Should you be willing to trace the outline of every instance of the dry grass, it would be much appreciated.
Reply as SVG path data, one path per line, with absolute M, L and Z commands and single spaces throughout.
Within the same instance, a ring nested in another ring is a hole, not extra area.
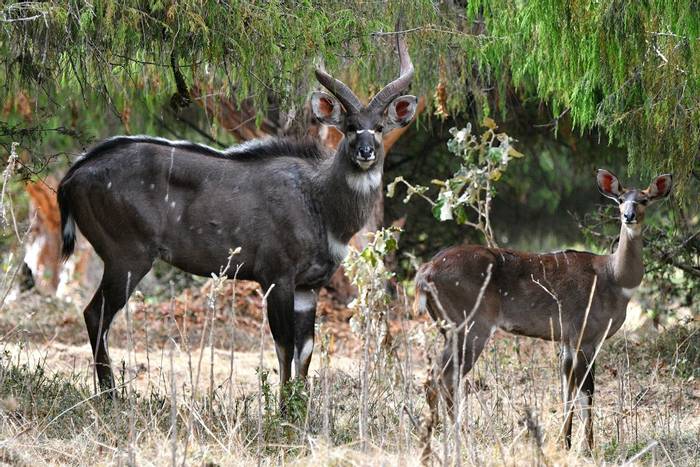
M 309 386 L 293 385 L 287 414 L 277 411 L 276 361 L 267 329 L 254 328 L 248 337 L 235 336 L 236 346 L 231 352 L 225 337 L 231 335 L 230 321 L 213 328 L 218 338 L 207 339 L 209 322 L 192 323 L 187 330 L 164 317 L 152 318 L 132 302 L 131 331 L 122 314 L 117 319 L 110 345 L 122 397 L 113 403 L 94 396 L 90 351 L 77 307 L 27 293 L 12 304 L 7 304 L 0 319 L 3 352 L 0 368 L 0 462 L 21 465 L 52 464 L 213 465 L 282 465 L 418 465 L 423 448 L 421 424 L 427 411 L 422 386 L 428 365 L 423 353 L 437 337 L 423 322 L 404 321 L 400 304 L 392 324 L 392 350 L 381 365 L 362 364 L 367 354 L 329 351 L 332 332 L 320 326 Z M 433 465 L 558 465 L 611 464 L 696 465 L 700 456 L 700 341 L 697 323 L 686 323 L 661 334 L 622 331 L 607 343 L 598 361 L 595 418 L 596 450 L 591 458 L 583 447 L 582 423 L 575 423 L 576 446 L 570 453 L 562 449 L 558 361 L 556 349 L 551 343 L 496 335 L 470 375 L 476 391 L 466 396 L 463 426 L 456 437 L 450 418 L 443 417 L 430 439 Z M 332 348 L 355 349 L 359 346 L 334 342 Z M 369 368 L 367 375 L 360 374 L 359 368 Z

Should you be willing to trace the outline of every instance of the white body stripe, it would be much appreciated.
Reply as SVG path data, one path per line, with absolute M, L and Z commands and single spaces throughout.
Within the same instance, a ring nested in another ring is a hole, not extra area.
M 346 180 L 349 186 L 356 192 L 364 194 L 369 194 L 371 191 L 380 187 L 382 180 L 382 175 L 380 170 L 373 170 L 367 172 L 356 174 L 358 173 L 348 173 L 346 176 Z

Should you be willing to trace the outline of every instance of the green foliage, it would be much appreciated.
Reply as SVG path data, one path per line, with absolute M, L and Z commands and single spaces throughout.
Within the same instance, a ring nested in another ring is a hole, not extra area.
M 390 338 L 388 324 L 388 313 L 392 297 L 387 292 L 387 283 L 395 274 L 386 267 L 385 261 L 388 255 L 396 252 L 398 245 L 397 238 L 402 229 L 395 227 L 389 227 L 367 235 L 371 238 L 361 252 L 351 248 L 343 263 L 345 275 L 357 290 L 357 296 L 348 306 L 356 312 L 350 320 L 351 329 L 361 337 L 367 356 L 371 352 L 375 361 L 379 362 L 390 349 Z
M 369 234 L 370 240 L 362 251 L 358 251 L 352 248 L 343 263 L 345 273 L 351 282 L 358 290 L 357 298 L 351 303 L 350 307 L 357 310 L 371 310 L 381 304 L 386 306 L 391 298 L 385 293 L 386 281 L 392 278 L 395 274 L 386 268 L 384 261 L 388 255 L 396 251 L 398 246 L 397 236 L 402 230 L 396 227 L 390 227 Z
M 398 8 L 405 8 L 406 13 L 429 20 L 435 15 L 430 2 L 393 2 L 387 7 L 370 3 L 350 7 L 340 2 L 260 2 L 242 0 L 230 2 L 142 2 L 138 0 L 85 2 L 79 1 L 54 1 L 3 6 L 0 13 L 6 20 L 2 22 L 0 82 L 6 83 L 0 93 L 7 100 L 21 90 L 36 101 L 39 109 L 58 112 L 68 99 L 98 101 L 103 112 L 107 110 L 127 124 L 133 100 L 143 100 L 153 112 L 166 96 L 177 92 L 172 63 L 176 63 L 188 85 L 195 83 L 204 91 L 211 84 L 221 96 L 235 96 L 238 101 L 249 98 L 262 117 L 270 101 L 286 109 L 301 106 L 306 98 L 316 62 L 321 58 L 328 68 L 337 71 L 340 56 L 353 63 L 357 71 L 353 80 L 361 92 L 376 88 L 379 81 L 393 77 L 397 69 L 390 41 L 375 39 L 370 33 L 392 30 Z
M 452 128 L 449 133 L 454 137 L 447 142 L 447 148 L 459 161 L 459 169 L 447 180 L 432 180 L 433 184 L 439 186 L 440 190 L 435 201 L 426 196 L 427 187 L 412 185 L 402 177 L 398 177 L 387 187 L 387 196 L 393 198 L 397 184 L 401 183 L 409 189 L 404 201 L 408 202 L 415 195 L 419 195 L 431 204 L 434 217 L 440 221 L 454 220 L 459 224 L 465 224 L 481 232 L 489 246 L 496 245 L 490 217 L 492 201 L 496 192 L 493 183 L 500 179 L 512 159 L 524 156 L 512 146 L 513 140 L 505 132 L 496 133 L 497 125 L 491 118 L 486 117 L 482 123 L 486 130 L 478 137 L 472 133 L 471 124 L 460 130 Z
M 302 425 L 305 421 L 307 416 L 307 411 L 309 404 L 309 393 L 304 380 L 297 378 L 293 378 L 282 387 L 282 398 L 285 402 L 285 416 L 287 421 L 298 426 Z
M 309 404 L 309 393 L 303 380 L 295 378 L 286 383 L 280 390 L 280 396 L 284 403 L 284 410 L 280 409 L 277 398 L 270 381 L 270 371 L 259 367 L 255 369 L 259 380 L 262 411 L 262 436 L 267 439 L 283 440 L 290 443 L 296 441 L 298 434 L 298 427 L 303 425 L 306 421 Z
M 467 10 L 470 20 L 484 19 L 486 32 L 468 50 L 477 55 L 482 74 L 487 74 L 504 89 L 510 84 L 530 96 L 535 95 L 551 104 L 555 115 L 569 110 L 575 126 L 583 130 L 596 126 L 604 128 L 612 140 L 622 142 L 629 151 L 632 165 L 648 176 L 660 170 L 673 172 L 683 189 L 687 183 L 700 143 L 700 109 L 696 104 L 700 95 L 700 17 L 697 2 L 688 0 L 674 2 L 613 0 L 603 1 L 560 2 L 556 1 L 524 2 L 513 0 L 482 1 L 468 2 Z
M 71 416 L 78 421 L 87 422 L 90 415 L 90 405 L 80 403 L 84 400 L 87 389 L 76 376 L 47 373 L 43 365 L 32 367 L 26 364 L 16 365 L 6 351 L 0 358 L 0 390 L 5 406 L 3 410 L 8 412 L 12 419 L 20 421 L 26 418 L 52 420 L 58 418 L 67 407 L 76 406 L 71 412 Z M 60 424 L 53 425 L 46 423 L 46 434 L 53 435 L 60 434 Z
M 186 83 L 206 92 L 250 100 L 261 118 L 270 102 L 284 109 L 300 109 L 308 94 L 314 68 L 320 58 L 333 73 L 339 73 L 362 95 L 368 96 L 396 74 L 395 54 L 389 53 L 392 36 L 380 34 L 392 30 L 401 11 L 416 71 L 412 93 L 431 96 L 438 82 L 444 86 L 444 108 L 454 115 L 473 104 L 480 114 L 509 113 L 513 95 L 522 102 L 534 99 L 548 104 L 555 119 L 567 112 L 578 129 L 602 128 L 612 141 L 623 144 L 630 152 L 632 168 L 646 175 L 663 170 L 673 172 L 684 193 L 700 144 L 700 37 L 700 16 L 695 0 L 673 2 L 613 0 L 576 2 L 497 0 L 467 2 L 465 11 L 453 6 L 437 7 L 433 1 L 341 2 L 336 0 L 280 2 L 233 1 L 229 2 L 95 1 L 3 3 L 0 7 L 0 98 L 10 113 L 0 137 L 29 131 L 42 140 L 49 129 L 67 137 L 56 148 L 66 149 L 71 138 L 88 130 L 103 135 L 105 126 L 118 124 L 126 131 L 145 132 L 161 114 L 161 106 L 178 91 L 170 61 L 177 63 Z M 15 101 L 22 94 L 31 105 L 22 107 Z M 144 122 L 130 124 L 130 119 L 145 115 Z M 23 121 L 21 107 L 32 110 Z M 88 119 L 95 122 L 91 125 L 75 121 Z M 133 103 L 143 103 L 147 113 Z

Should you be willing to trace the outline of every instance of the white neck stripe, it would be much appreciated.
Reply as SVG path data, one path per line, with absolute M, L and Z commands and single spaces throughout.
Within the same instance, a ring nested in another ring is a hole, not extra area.
M 383 174 L 378 170 L 372 170 L 362 173 L 348 173 L 346 176 L 346 180 L 349 186 L 358 193 L 367 194 L 380 187 L 382 182 L 381 178 Z

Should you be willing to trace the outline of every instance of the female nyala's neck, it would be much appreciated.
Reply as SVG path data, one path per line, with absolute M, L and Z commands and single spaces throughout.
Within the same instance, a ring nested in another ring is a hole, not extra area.
M 621 227 L 619 242 L 617 249 L 609 258 L 610 269 L 612 274 L 613 282 L 617 285 L 624 288 L 632 288 L 636 287 L 641 283 L 644 272 L 643 258 L 642 253 L 642 243 L 641 224 L 625 224 L 623 223 Z

